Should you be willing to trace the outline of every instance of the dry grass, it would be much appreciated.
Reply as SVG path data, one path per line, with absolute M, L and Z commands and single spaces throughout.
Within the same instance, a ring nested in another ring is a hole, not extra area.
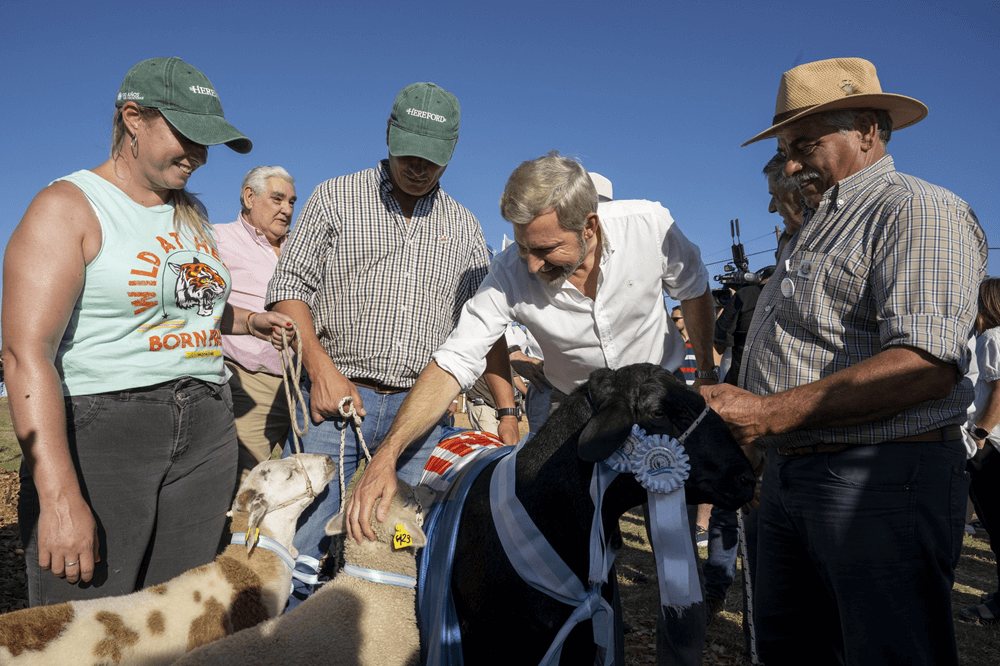
M 637 510 L 624 515 L 620 522 L 625 544 L 616 561 L 618 569 L 624 617 L 631 625 L 640 629 L 641 635 L 632 639 L 626 634 L 626 664 L 655 664 L 655 619 L 658 601 L 655 565 L 645 533 L 641 511 Z M 751 666 L 745 654 L 742 627 L 742 570 L 738 567 L 736 578 L 729 590 L 724 611 L 709 620 L 707 640 L 702 664 L 736 666 Z M 952 597 L 953 612 L 978 602 L 980 594 L 995 591 L 997 584 L 996 561 L 990 549 L 986 532 L 980 530 L 975 536 L 965 536 Z M 1000 625 L 986 626 L 955 621 L 960 664 L 964 666 L 995 666 L 1000 663 Z M 706 547 L 700 547 L 701 560 L 707 557 Z M 636 582 L 636 578 L 643 576 L 646 582 Z
M 658 590 L 655 566 L 639 510 L 624 515 L 620 522 L 624 543 L 616 562 L 621 590 L 623 613 L 632 630 L 626 637 L 626 665 L 655 665 L 655 620 L 658 603 Z M 17 473 L 0 470 L 0 614 L 27 606 L 23 555 L 17 530 L 16 504 L 18 481 Z M 750 666 L 743 647 L 741 598 L 742 572 L 738 569 L 736 579 L 730 588 L 724 611 L 710 619 L 703 661 L 707 665 Z M 953 598 L 954 611 L 977 602 L 979 595 L 994 590 L 997 583 L 995 558 L 989 548 L 986 533 L 981 531 L 975 536 L 966 536 L 957 572 Z M 960 661 L 963 666 L 994 666 L 1000 663 L 1000 625 L 987 626 L 973 625 L 955 621 Z M 12 432 L 6 397 L 0 400 L 0 468 L 16 471 L 21 455 Z M 467 416 L 456 414 L 456 426 L 468 427 Z M 703 560 L 707 554 L 703 546 L 699 551 Z
M 0 469 L 17 472 L 20 464 L 21 453 L 14 435 L 7 396 L 0 399 Z

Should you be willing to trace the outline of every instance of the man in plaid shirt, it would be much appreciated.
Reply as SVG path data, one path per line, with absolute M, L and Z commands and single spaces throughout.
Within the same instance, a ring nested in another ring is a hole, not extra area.
M 303 452 L 330 454 L 350 479 L 363 453 L 352 426 L 339 416 L 340 401 L 349 397 L 357 413 L 365 417 L 361 430 L 367 447 L 374 453 L 416 377 L 456 324 L 464 302 L 473 295 L 487 273 L 489 256 L 479 223 L 469 211 L 443 192 L 438 182 L 450 161 L 458 136 L 460 109 L 455 95 L 431 83 L 418 83 L 405 87 L 396 98 L 387 127 L 388 158 L 372 169 L 322 182 L 307 201 L 284 248 L 268 287 L 267 304 L 296 319 L 303 345 L 305 409 L 312 422 L 302 444 Z M 335 480 L 300 519 L 294 545 L 299 552 L 289 610 L 317 589 L 320 560 L 330 545 L 323 528 L 341 506 L 340 487 Z M 423 467 L 441 436 L 441 421 L 398 461 L 399 477 L 414 485 L 419 482 Z M 506 343 L 502 337 L 487 358 L 491 369 L 507 380 L 490 383 L 500 407 L 514 408 Z M 499 432 L 505 443 L 517 443 L 517 420 L 504 419 Z M 340 454 L 341 433 L 347 434 L 343 460 Z M 296 453 L 289 440 L 282 455 Z
M 885 148 L 892 132 L 925 118 L 927 107 L 913 98 L 882 93 L 873 64 L 854 57 L 804 64 L 783 74 L 773 126 L 747 143 L 776 136 L 787 176 L 795 178 L 808 208 L 804 224 L 785 249 L 776 272 L 762 292 L 751 324 L 738 388 L 725 383 L 700 389 L 742 443 L 769 447 L 760 497 L 756 630 L 762 659 L 766 664 L 957 664 L 957 656 L 949 596 L 961 547 L 968 484 L 961 430 L 973 390 L 965 375 L 978 286 L 985 272 L 986 239 L 970 206 L 953 193 L 897 171 Z

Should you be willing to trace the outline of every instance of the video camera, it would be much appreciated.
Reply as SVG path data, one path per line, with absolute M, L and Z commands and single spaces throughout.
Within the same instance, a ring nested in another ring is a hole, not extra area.
M 745 286 L 761 283 L 761 276 L 757 273 L 749 271 L 749 263 L 746 257 L 743 246 L 740 240 L 739 219 L 730 220 L 731 234 L 733 240 L 732 249 L 733 262 L 725 265 L 725 273 L 715 276 L 714 279 L 722 284 L 723 288 L 735 290 Z

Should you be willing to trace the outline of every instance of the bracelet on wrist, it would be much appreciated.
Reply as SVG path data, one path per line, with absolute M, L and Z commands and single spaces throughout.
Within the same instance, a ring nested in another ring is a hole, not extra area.
M 246 325 L 247 333 L 252 337 L 256 337 L 253 332 L 252 326 L 250 321 L 252 316 L 257 313 L 249 311 L 246 318 Z

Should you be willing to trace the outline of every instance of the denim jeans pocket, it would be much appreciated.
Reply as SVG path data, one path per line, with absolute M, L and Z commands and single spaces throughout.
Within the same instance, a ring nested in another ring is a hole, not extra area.
M 220 386 L 219 395 L 229 412 L 229 413 L 234 415 L 234 405 L 231 388 L 227 383 Z
M 107 402 L 107 396 L 100 394 L 91 394 L 93 395 L 72 396 L 65 398 L 67 428 L 67 432 L 80 432 L 93 423 L 104 408 Z
M 833 477 L 851 486 L 869 490 L 906 491 L 914 489 L 918 479 L 921 466 L 921 457 L 918 451 L 907 451 L 904 445 L 884 445 L 861 446 L 827 456 L 827 469 Z

